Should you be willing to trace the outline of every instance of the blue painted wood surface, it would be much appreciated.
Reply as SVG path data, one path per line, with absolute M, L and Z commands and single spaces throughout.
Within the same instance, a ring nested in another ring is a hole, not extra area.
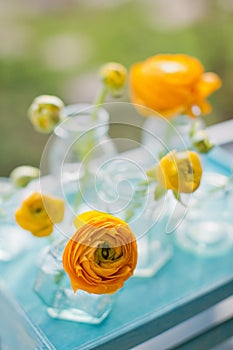
M 90 349 L 94 348 L 105 349 L 118 348 L 127 349 L 148 339 L 162 332 L 205 309 L 232 294 L 233 290 L 233 256 L 232 251 L 225 255 L 215 258 L 198 257 L 182 250 L 175 246 L 173 258 L 152 278 L 132 278 L 126 282 L 125 286 L 118 294 L 116 302 L 109 317 L 100 325 L 91 325 L 51 319 L 46 312 L 46 307 L 32 290 L 37 270 L 36 261 L 39 251 L 35 249 L 15 260 L 7 263 L 0 263 L 0 276 L 32 322 L 57 350 L 74 349 Z M 216 150 L 205 162 L 206 168 L 228 175 L 231 161 L 221 150 Z M 173 240 L 172 234 L 167 238 Z M 4 320 L 5 315 L 0 319 Z

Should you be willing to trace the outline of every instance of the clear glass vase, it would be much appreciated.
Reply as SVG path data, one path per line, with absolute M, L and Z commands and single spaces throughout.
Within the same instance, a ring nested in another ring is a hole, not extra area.
M 146 173 L 140 165 L 140 161 L 135 162 L 127 158 L 116 158 L 103 166 L 97 180 L 97 189 L 106 211 L 125 220 L 129 225 L 136 236 L 138 248 L 138 261 L 134 276 L 143 277 L 150 277 L 156 274 L 166 263 L 172 257 L 172 248 L 171 237 L 167 234 L 167 225 L 169 221 L 170 214 L 169 205 L 169 194 L 165 195 L 161 200 L 155 201 L 154 196 L 155 183 L 147 187 L 141 186 L 147 179 Z
M 84 192 L 88 185 L 88 179 L 94 175 L 100 165 L 116 154 L 116 148 L 114 143 L 108 135 L 109 127 L 109 116 L 106 110 L 101 107 L 96 110 L 96 106 L 85 104 L 76 104 L 67 106 L 63 110 L 63 114 L 66 119 L 59 125 L 55 129 L 47 144 L 42 156 L 41 165 L 42 174 L 48 169 L 49 173 L 55 176 L 61 187 L 61 191 L 65 196 L 69 204 L 76 209 L 82 201 L 80 193 L 80 187 Z
M 78 290 L 75 294 L 71 287 L 68 275 L 64 272 L 62 264 L 62 255 L 66 242 L 67 241 L 62 240 L 51 245 L 50 249 L 46 253 L 42 262 L 35 282 L 34 289 L 37 294 L 46 305 L 48 314 L 54 318 L 92 324 L 99 324 L 107 317 L 111 310 L 115 298 L 115 294 L 102 294 L 104 295 L 91 294 L 81 290 Z
M 163 200 L 155 201 L 152 187 L 149 191 L 147 204 L 144 209 L 139 210 L 137 214 L 129 220 L 129 225 L 137 237 L 138 251 L 138 263 L 134 275 L 141 277 L 150 277 L 156 274 L 168 261 L 172 255 L 172 248 L 170 235 L 165 234 L 169 216 L 168 208 Z M 124 216 L 128 215 L 126 210 L 125 214 Z
M 142 144 L 153 149 L 156 154 L 167 152 L 174 149 L 179 150 L 184 150 L 190 147 L 190 136 L 189 136 L 193 121 L 191 118 L 185 115 L 181 115 L 170 119 L 165 118 L 161 116 L 155 116 L 147 118 L 146 119 L 143 125 L 142 140 Z M 204 125 L 199 119 L 197 123 L 195 120 L 196 128 L 200 129 L 204 129 Z
M 18 226 L 15 221 L 15 213 L 16 209 L 20 206 L 24 191 L 15 188 L 10 179 L 6 178 L 0 178 L 0 261 L 8 261 L 16 258 L 35 245 L 34 237 L 32 237 L 30 233 L 25 231 Z
M 175 235 L 175 242 L 181 247 L 195 254 L 206 256 L 216 256 L 224 254 L 233 249 L 233 231 L 232 208 L 233 193 L 232 182 L 226 176 L 216 173 L 206 172 L 203 176 L 202 183 L 198 190 L 194 193 L 189 205 L 187 213 L 176 230 Z

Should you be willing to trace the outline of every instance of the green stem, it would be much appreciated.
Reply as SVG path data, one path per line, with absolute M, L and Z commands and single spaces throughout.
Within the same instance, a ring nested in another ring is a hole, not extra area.
M 53 235 L 49 235 L 48 238 L 49 243 L 52 244 L 54 241 Z
M 148 181 L 149 182 L 157 181 L 157 176 L 156 172 L 157 166 L 158 165 L 154 166 L 147 170 L 146 173 L 147 177 L 149 178 Z
M 0 207 L 0 218 L 2 218 L 6 217 L 6 215 L 4 209 Z
M 202 128 L 200 129 L 200 128 L 199 124 L 204 126 L 204 128 L 206 124 L 205 121 L 201 115 L 199 115 L 193 122 L 191 125 L 190 131 L 189 134 L 190 138 L 192 139 L 192 138 L 198 130 L 200 130 L 202 130 Z
M 98 113 L 99 109 L 103 104 L 105 100 L 108 93 L 108 89 L 107 87 L 103 85 L 101 90 L 99 94 L 97 96 L 94 103 L 94 109 L 92 113 L 92 117 L 93 121 L 97 121 L 98 117 Z M 80 180 L 84 189 L 84 191 L 87 186 L 87 182 L 90 175 L 89 170 L 89 162 L 90 162 L 92 158 L 89 154 L 85 160 L 83 164 L 84 168 L 84 174 L 82 178 Z M 77 212 L 79 206 L 82 201 L 82 197 L 80 191 L 78 192 L 76 196 L 74 203 L 74 207 Z M 95 145 L 94 136 L 92 132 L 89 136 L 89 140 L 88 140 L 91 146 L 90 147 Z M 83 161 L 83 160 L 86 155 L 86 149 L 83 154 L 80 155 L 81 161 Z
M 54 276 L 54 280 L 56 285 L 60 285 L 60 284 L 62 281 L 65 275 L 65 271 L 61 270 Z
M 108 88 L 105 86 L 103 86 L 101 91 L 100 92 L 97 96 L 94 104 L 95 106 L 92 116 L 95 121 L 97 120 L 97 116 L 99 108 L 102 106 L 105 100 L 108 93 Z

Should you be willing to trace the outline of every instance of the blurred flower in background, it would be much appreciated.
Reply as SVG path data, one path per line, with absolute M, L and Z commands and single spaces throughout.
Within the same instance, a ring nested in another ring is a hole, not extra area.
M 201 114 L 206 114 L 211 112 L 211 106 L 205 99 L 221 86 L 221 80 L 215 73 L 209 72 L 204 72 L 204 68 L 199 60 L 191 56 L 180 54 L 159 54 L 149 58 L 145 61 L 134 64 L 131 69 L 130 82 L 130 89 L 132 100 L 140 110 L 144 107 L 152 109 L 155 113 L 159 113 L 165 117 L 170 118 L 180 114 L 185 114 L 190 117 L 194 118 Z M 148 114 L 148 110 L 145 112 Z
M 124 89 L 126 82 L 127 75 L 127 71 L 124 66 L 118 63 L 114 62 L 112 62 L 105 64 L 100 70 L 100 76 L 102 80 L 102 81 L 106 88 L 110 93 L 114 97 L 122 94 L 122 90 Z
M 55 223 L 59 223 L 63 220 L 65 207 L 63 200 L 59 198 L 55 198 L 42 194 L 38 192 L 34 192 L 22 202 L 21 207 L 16 211 L 15 215 L 15 219 L 18 224 L 24 229 L 31 232 L 33 236 L 41 237 L 48 236 L 52 234 Z
M 59 98 L 55 96 L 47 95 L 42 95 L 36 98 L 35 98 L 31 105 L 29 109 L 28 115 L 31 122 L 36 130 L 43 133 L 49 133 L 54 130 L 54 129 L 63 119 L 62 113 L 62 109 L 64 105 L 63 101 Z

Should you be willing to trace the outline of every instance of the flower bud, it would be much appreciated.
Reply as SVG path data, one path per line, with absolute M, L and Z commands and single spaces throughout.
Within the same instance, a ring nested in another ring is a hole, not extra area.
M 57 125 L 61 122 L 62 118 L 61 111 L 64 106 L 64 104 L 62 100 L 55 96 L 47 95 L 42 95 L 36 98 L 35 98 L 33 102 L 29 108 L 28 114 L 29 118 L 33 125 L 36 130 L 43 133 L 48 133 L 52 132 Z
M 106 64 L 100 69 L 100 73 L 99 73 L 104 85 L 108 88 L 110 92 L 113 96 L 120 95 L 121 95 L 122 91 L 126 85 L 127 71 L 125 67 L 119 63 L 113 62 L 111 62 Z
M 16 168 L 10 173 L 10 178 L 13 183 L 16 187 L 26 187 L 29 182 L 39 177 L 40 173 L 40 171 L 38 168 L 30 166 L 20 166 Z
M 208 153 L 214 146 L 210 141 L 205 131 L 202 130 L 196 131 L 192 137 L 192 144 L 195 149 L 201 153 Z

